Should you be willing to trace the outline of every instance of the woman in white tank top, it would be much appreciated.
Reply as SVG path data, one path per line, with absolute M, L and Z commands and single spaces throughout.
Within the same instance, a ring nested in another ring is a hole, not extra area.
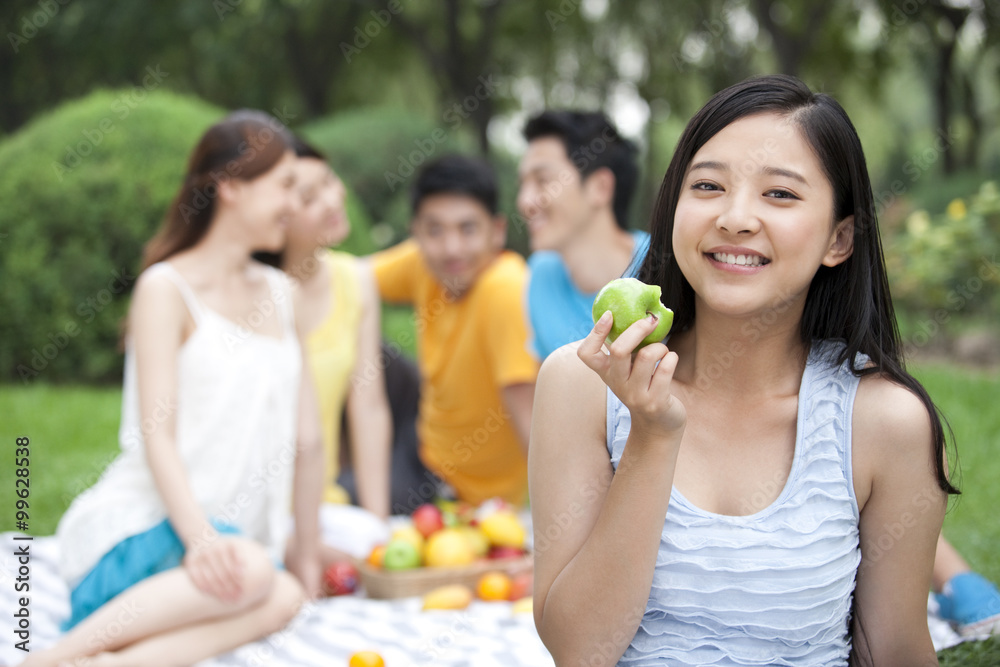
M 191 157 L 185 181 L 159 234 L 146 246 L 145 269 L 137 282 L 129 314 L 119 455 L 95 486 L 75 499 L 58 526 L 63 573 L 72 591 L 69 631 L 51 650 L 31 654 L 25 665 L 54 665 L 87 655 L 90 666 L 192 664 L 278 630 L 293 617 L 305 596 L 319 590 L 317 514 L 322 482 L 322 450 L 311 384 L 303 381 L 301 349 L 295 329 L 287 281 L 281 272 L 251 260 L 251 252 L 281 248 L 286 220 L 296 210 L 294 158 L 286 130 L 265 113 L 234 112 L 206 132 Z M 279 567 L 293 503 L 299 543 L 287 572 Z
M 718 93 L 687 125 L 667 171 L 653 215 L 650 250 L 638 278 L 663 289 L 663 303 L 675 311 L 673 332 L 667 341 L 635 349 L 657 326 L 654 316 L 639 320 L 611 342 L 612 313 L 605 313 L 588 337 L 549 356 L 538 377 L 528 472 L 535 534 L 535 619 L 540 635 L 559 665 L 937 665 L 926 622 L 926 604 L 937 538 L 951 487 L 944 470 L 944 432 L 925 389 L 905 371 L 882 258 L 871 189 L 858 136 L 841 106 L 791 77 L 773 76 L 744 81 Z

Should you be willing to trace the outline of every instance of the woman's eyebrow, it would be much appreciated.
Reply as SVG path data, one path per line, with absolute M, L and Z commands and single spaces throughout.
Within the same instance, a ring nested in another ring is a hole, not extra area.
M 804 177 L 797 172 L 788 169 L 766 166 L 761 169 L 762 173 L 766 175 L 787 177 L 807 185 L 809 184 Z
M 724 171 L 730 170 L 727 164 L 716 161 L 703 161 L 693 164 L 689 170 L 693 171 L 697 169 L 710 169 Z

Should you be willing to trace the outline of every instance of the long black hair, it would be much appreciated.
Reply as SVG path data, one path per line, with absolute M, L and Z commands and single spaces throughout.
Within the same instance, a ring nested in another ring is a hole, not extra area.
M 837 363 L 851 359 L 855 375 L 881 374 L 916 394 L 924 404 L 930 416 L 934 446 L 936 479 L 941 489 L 950 494 L 960 493 L 950 482 L 944 466 L 945 438 L 943 422 L 924 387 L 906 371 L 901 342 L 890 295 L 869 175 L 859 137 L 845 110 L 830 96 L 814 93 L 796 77 L 772 75 L 749 79 L 725 89 L 713 96 L 688 124 L 680 138 L 660 188 L 652 216 L 650 250 L 638 274 L 641 281 L 662 286 L 663 301 L 674 310 L 674 331 L 689 329 L 695 318 L 694 292 L 675 260 L 672 244 L 675 211 L 687 169 L 698 150 L 721 130 L 741 118 L 762 113 L 779 113 L 803 134 L 818 158 L 833 188 L 835 221 L 854 215 L 854 248 L 849 258 L 834 267 L 820 266 L 809 288 L 800 327 L 801 341 L 807 346 L 817 339 L 843 340 L 846 344 Z M 858 352 L 866 354 L 873 364 L 866 368 L 855 368 L 853 362 Z

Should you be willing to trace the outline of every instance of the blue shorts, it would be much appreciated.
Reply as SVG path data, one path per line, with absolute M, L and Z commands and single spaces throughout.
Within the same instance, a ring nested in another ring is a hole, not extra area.
M 132 586 L 154 575 L 180 566 L 185 552 L 184 546 L 167 519 L 144 532 L 127 538 L 111 549 L 80 582 L 70 594 L 71 616 L 61 627 L 65 633 L 113 598 Z M 240 530 L 224 522 L 212 521 L 213 525 L 220 534 L 239 535 Z

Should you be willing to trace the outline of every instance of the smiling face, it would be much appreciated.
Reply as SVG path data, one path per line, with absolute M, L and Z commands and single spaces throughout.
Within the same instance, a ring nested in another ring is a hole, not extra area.
M 518 210 L 527 222 L 532 250 L 561 250 L 573 240 L 592 217 L 594 209 L 598 205 L 587 183 L 592 179 L 582 180 L 579 172 L 567 155 L 565 147 L 561 140 L 553 136 L 545 136 L 531 141 L 519 167 L 519 189 L 517 199 Z
M 743 117 L 722 129 L 700 148 L 687 168 L 674 217 L 673 246 L 679 268 L 694 289 L 699 309 L 705 307 L 737 317 L 751 316 L 782 304 L 782 312 L 801 312 L 811 280 L 821 265 L 833 266 L 845 260 L 852 251 L 853 220 L 834 221 L 833 189 L 816 155 L 798 128 L 784 116 L 770 113 Z
M 296 159 L 296 187 L 300 205 L 288 228 L 288 244 L 318 247 L 334 246 L 342 242 L 351 231 L 346 211 L 346 190 L 342 182 L 323 160 L 311 157 L 305 157 Z
M 295 192 L 296 174 L 295 168 L 296 156 L 288 150 L 271 169 L 250 181 L 231 179 L 219 187 L 227 189 L 225 199 L 234 206 L 240 219 L 244 221 L 244 231 L 249 247 L 255 250 L 274 252 L 280 250 L 285 242 L 287 226 L 299 207 L 299 202 Z
M 478 199 L 463 194 L 441 193 L 423 197 L 412 221 L 412 233 L 429 268 L 439 282 L 455 297 L 463 296 L 503 248 L 506 237 L 506 224 L 503 215 L 493 216 Z

